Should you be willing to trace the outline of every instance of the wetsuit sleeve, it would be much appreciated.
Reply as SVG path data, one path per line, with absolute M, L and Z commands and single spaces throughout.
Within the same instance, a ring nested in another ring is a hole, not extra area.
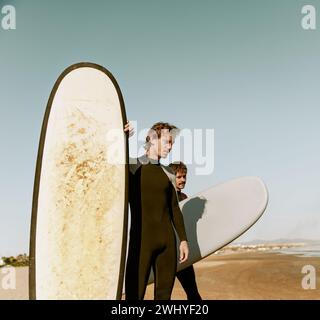
M 135 174 L 140 165 L 137 158 L 129 158 L 129 172 L 128 176 L 129 188 L 129 195 L 128 199 L 130 204 L 131 211 L 132 213 L 132 206 L 134 206 L 135 202 L 135 198 L 137 198 L 135 192 L 137 188 L 136 189 L 134 178 L 135 178 Z
M 183 216 L 180 208 L 179 205 L 176 192 L 173 186 L 172 187 L 171 201 L 172 213 L 172 217 L 173 223 L 179 237 L 180 241 L 182 241 L 187 240 L 184 223 Z

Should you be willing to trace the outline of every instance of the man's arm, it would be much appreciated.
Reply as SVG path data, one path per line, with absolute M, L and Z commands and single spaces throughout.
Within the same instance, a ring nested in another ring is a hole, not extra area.
M 177 195 L 176 191 L 172 185 L 171 203 L 172 213 L 172 219 L 173 223 L 178 235 L 181 242 L 183 241 L 187 241 L 187 240 L 184 223 L 183 216 L 178 202 Z

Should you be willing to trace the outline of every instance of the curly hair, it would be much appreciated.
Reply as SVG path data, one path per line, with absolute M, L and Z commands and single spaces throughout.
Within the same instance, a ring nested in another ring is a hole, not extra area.
M 169 130 L 169 132 L 172 132 L 173 137 L 177 136 L 179 132 L 179 130 L 176 126 L 166 122 L 157 122 L 150 128 L 146 137 L 145 144 L 145 149 L 149 149 L 150 145 L 150 136 L 152 136 L 156 134 L 158 139 L 162 136 L 161 135 L 162 130 Z
M 170 168 L 174 171 L 175 175 L 179 172 L 183 172 L 183 173 L 187 174 L 187 167 L 183 162 L 179 161 L 180 162 L 174 162 L 170 164 L 169 165 Z

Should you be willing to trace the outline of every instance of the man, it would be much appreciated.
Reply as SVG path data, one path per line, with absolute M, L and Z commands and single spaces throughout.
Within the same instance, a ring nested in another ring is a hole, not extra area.
M 152 126 L 146 138 L 146 153 L 135 162 L 130 160 L 129 187 L 129 197 L 131 213 L 131 222 L 129 248 L 126 268 L 125 281 L 126 300 L 142 300 L 144 296 L 151 268 L 152 267 L 154 274 L 154 300 L 170 300 L 176 272 L 177 255 L 176 242 L 173 225 L 180 239 L 180 263 L 187 260 L 189 252 L 182 214 L 179 207 L 175 184 L 175 177 L 171 169 L 160 164 L 160 158 L 166 158 L 172 148 L 177 128 L 169 123 L 159 122 Z M 125 131 L 130 133 L 129 124 L 125 125 Z
M 192 265 L 176 273 L 177 277 L 185 291 L 187 295 L 188 300 L 198 301 L 202 300 L 198 290 L 196 282 L 194 269 Z M 181 191 L 185 186 L 187 178 L 187 169 L 186 165 L 182 162 L 174 162 L 168 166 L 173 170 L 175 174 L 176 184 L 176 188 L 178 196 L 179 202 L 187 198 L 187 195 Z

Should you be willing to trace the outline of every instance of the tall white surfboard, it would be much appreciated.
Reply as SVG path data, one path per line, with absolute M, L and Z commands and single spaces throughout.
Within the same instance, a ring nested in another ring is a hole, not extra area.
M 56 82 L 50 96 L 44 117 L 39 146 L 34 188 L 31 226 L 29 288 L 30 299 L 121 299 L 124 270 L 127 230 L 127 213 L 128 175 L 127 171 L 128 153 L 127 138 L 122 130 L 126 121 L 124 104 L 120 89 L 112 74 L 101 66 L 90 63 L 80 63 L 71 66 L 64 71 Z

